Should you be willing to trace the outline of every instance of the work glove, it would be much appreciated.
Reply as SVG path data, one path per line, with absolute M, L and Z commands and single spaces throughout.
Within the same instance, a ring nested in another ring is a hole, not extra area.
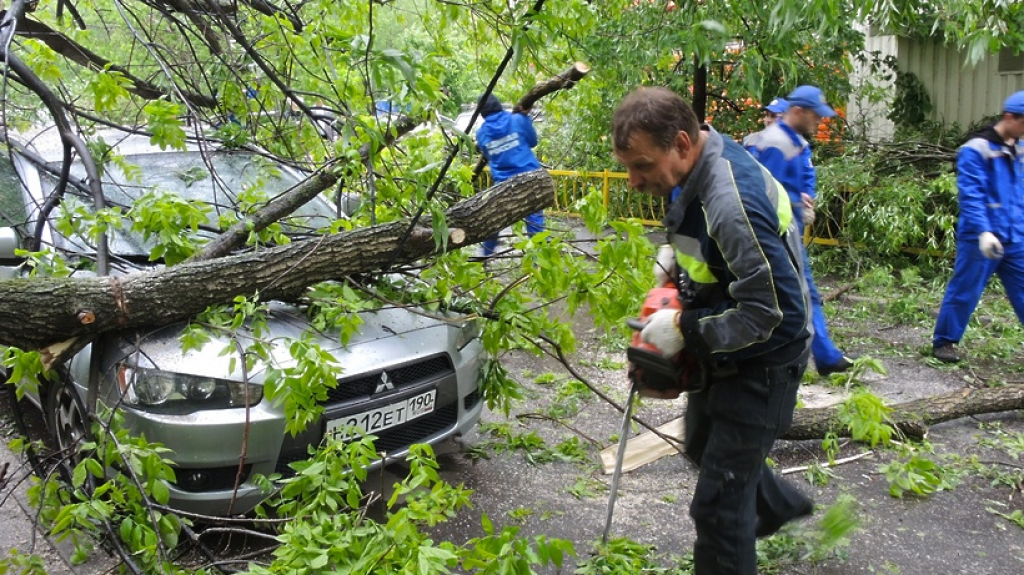
M 654 268 L 654 274 L 657 286 L 663 286 L 667 283 L 671 283 L 674 287 L 678 277 L 675 249 L 673 245 L 669 244 L 663 244 L 659 247 Z
M 997 259 L 1003 257 L 1003 246 L 996 236 L 990 232 L 982 232 L 979 236 L 979 247 L 982 254 L 989 259 Z
M 815 201 L 808 193 L 802 193 L 801 195 L 803 219 L 802 223 L 804 227 L 808 227 L 812 225 L 816 218 L 815 209 Z
M 685 346 L 685 341 L 680 329 L 679 320 L 681 311 L 673 309 L 662 309 L 650 315 L 640 335 L 641 341 L 652 345 L 658 349 L 664 357 L 676 356 Z

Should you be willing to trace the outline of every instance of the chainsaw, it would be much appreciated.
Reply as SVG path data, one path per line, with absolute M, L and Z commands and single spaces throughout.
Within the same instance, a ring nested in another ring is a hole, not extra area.
M 642 341 L 640 332 L 644 328 L 647 318 L 656 312 L 665 309 L 684 310 L 684 302 L 692 301 L 692 297 L 688 297 L 685 290 L 673 285 L 669 282 L 663 286 L 654 288 L 649 291 L 642 305 L 639 318 L 627 320 L 627 325 L 635 331 L 627 351 L 627 359 L 629 363 L 628 377 L 641 396 L 665 399 L 675 399 L 683 392 L 701 391 L 704 387 L 705 382 L 697 359 L 684 349 L 672 357 L 666 357 L 653 345 Z
M 639 395 L 652 398 L 675 399 L 683 392 L 703 391 L 706 382 L 696 358 L 684 349 L 672 357 L 665 357 L 657 347 L 641 340 L 641 333 L 649 316 L 662 309 L 684 310 L 685 302 L 693 301 L 693 294 L 678 281 L 674 285 L 671 280 L 662 286 L 651 289 L 645 298 L 638 318 L 627 320 L 627 324 L 634 332 L 627 353 L 630 389 L 625 409 L 611 484 L 605 527 L 601 544 L 607 544 L 627 441 L 635 396 Z

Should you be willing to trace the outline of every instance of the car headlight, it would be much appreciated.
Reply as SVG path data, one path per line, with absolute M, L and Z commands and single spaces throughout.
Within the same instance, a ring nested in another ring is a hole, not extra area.
M 186 414 L 201 410 L 234 408 L 257 405 L 262 399 L 263 388 L 259 385 L 187 374 L 173 373 L 121 364 L 118 369 L 118 385 L 125 403 L 143 410 L 165 413 Z
M 457 349 L 461 350 L 473 341 L 479 338 L 481 334 L 481 321 L 478 317 L 466 320 L 459 325 L 455 343 Z

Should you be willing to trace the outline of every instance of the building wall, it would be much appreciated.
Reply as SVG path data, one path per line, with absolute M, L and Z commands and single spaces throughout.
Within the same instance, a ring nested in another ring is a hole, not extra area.
M 898 65 L 900 70 L 914 73 L 923 84 L 932 101 L 931 119 L 950 124 L 955 122 L 963 129 L 999 112 L 1005 99 L 1014 92 L 1024 89 L 1024 70 L 999 73 L 999 55 L 990 55 L 974 66 L 966 64 L 964 54 L 956 49 L 944 46 L 938 40 L 900 37 L 898 41 Z
M 888 140 L 892 138 L 894 131 L 894 123 L 886 118 L 891 107 L 893 91 L 893 80 L 886 81 L 871 73 L 870 65 L 855 63 L 850 79 L 853 90 L 847 105 L 846 116 L 847 121 L 856 134 L 861 135 L 873 141 Z M 869 53 L 877 52 L 880 60 L 888 56 L 896 56 L 898 47 L 897 37 L 893 35 L 871 35 L 865 26 L 865 51 Z

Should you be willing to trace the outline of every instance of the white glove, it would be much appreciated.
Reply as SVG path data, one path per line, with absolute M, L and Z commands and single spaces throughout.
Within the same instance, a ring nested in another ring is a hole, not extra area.
M 656 261 L 654 265 L 654 274 L 657 286 L 663 286 L 670 281 L 675 282 L 677 275 L 677 267 L 675 249 L 673 245 L 669 244 L 662 244 L 658 250 Z
M 816 215 L 815 212 L 815 201 L 808 193 L 802 193 L 801 196 L 802 203 L 803 225 L 807 227 L 811 226 L 815 220 Z
M 685 341 L 681 332 L 679 322 L 680 310 L 670 309 L 662 309 L 652 314 L 649 318 L 640 334 L 641 341 L 653 345 L 666 357 L 672 357 L 681 351 L 685 346 Z
M 997 259 L 1003 257 L 1003 246 L 996 236 L 990 232 L 982 232 L 979 236 L 979 248 L 984 257 L 991 259 Z

